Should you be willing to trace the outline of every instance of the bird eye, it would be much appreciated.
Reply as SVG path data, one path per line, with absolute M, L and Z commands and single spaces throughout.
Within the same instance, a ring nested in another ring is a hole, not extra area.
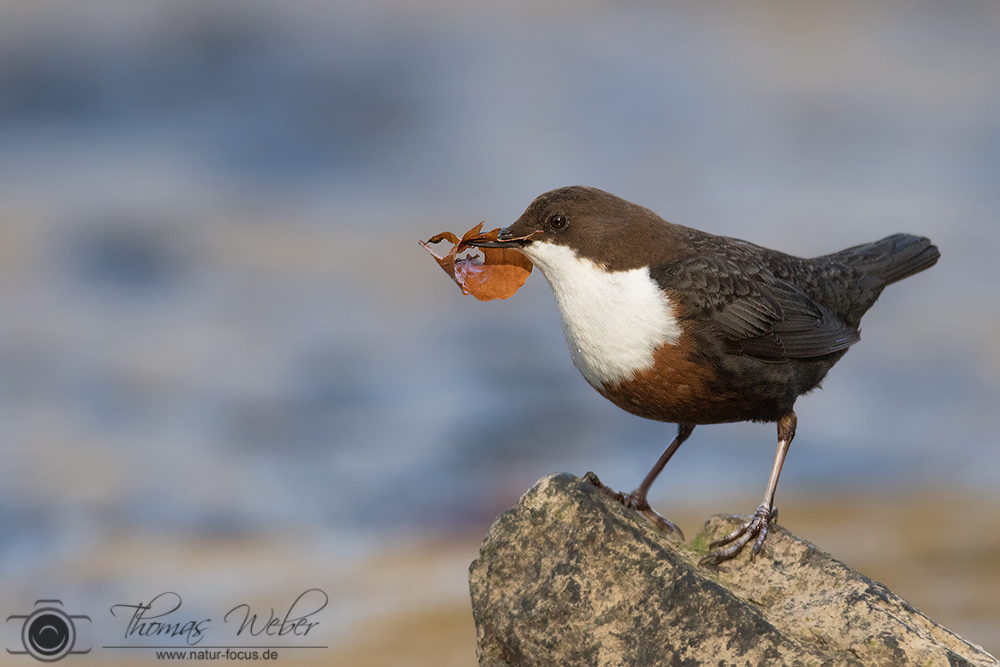
M 556 229 L 561 229 L 566 226 L 567 222 L 566 216 L 562 214 L 555 214 L 551 216 L 548 221 L 551 228 Z

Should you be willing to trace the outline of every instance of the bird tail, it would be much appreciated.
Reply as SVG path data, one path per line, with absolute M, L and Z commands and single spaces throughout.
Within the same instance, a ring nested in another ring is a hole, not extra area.
M 834 254 L 831 257 L 860 268 L 866 273 L 888 285 L 908 277 L 931 267 L 939 260 L 940 253 L 937 247 L 924 237 L 901 233 L 890 236 L 878 241 L 849 248 Z

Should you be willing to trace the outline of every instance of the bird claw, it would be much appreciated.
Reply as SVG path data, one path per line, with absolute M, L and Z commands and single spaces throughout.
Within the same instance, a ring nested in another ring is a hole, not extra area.
M 628 494 L 616 491 L 603 484 L 593 472 L 589 472 L 584 476 L 583 480 L 592 484 L 628 508 L 637 511 L 658 528 L 666 533 L 676 533 L 681 540 L 685 540 L 683 532 L 678 526 L 651 508 L 645 496 L 634 491 Z
M 667 533 L 676 533 L 681 540 L 685 540 L 683 532 L 678 526 L 651 508 L 645 497 L 639 496 L 636 491 L 624 496 L 622 501 L 625 506 L 638 512 L 658 528 Z
M 749 542 L 756 538 L 751 551 L 751 562 L 758 555 L 768 534 L 769 525 L 777 519 L 777 509 L 766 504 L 761 504 L 750 521 L 744 523 L 734 531 L 724 537 L 710 543 L 709 549 L 717 549 L 707 554 L 698 562 L 702 565 L 717 565 L 738 555 Z M 730 545 L 722 549 L 717 548 L 725 545 Z

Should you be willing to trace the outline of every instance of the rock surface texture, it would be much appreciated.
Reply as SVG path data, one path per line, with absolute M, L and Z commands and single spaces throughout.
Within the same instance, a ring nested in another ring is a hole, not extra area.
M 492 526 L 469 575 L 481 667 L 552 665 L 566 666 L 585 665 L 866 665 L 973 666 L 999 665 L 994 657 L 934 622 L 892 592 L 776 524 L 755 563 L 745 554 L 720 566 L 698 566 L 710 541 L 732 530 L 742 518 L 713 516 L 689 546 L 663 533 L 589 483 L 566 473 L 543 478 Z

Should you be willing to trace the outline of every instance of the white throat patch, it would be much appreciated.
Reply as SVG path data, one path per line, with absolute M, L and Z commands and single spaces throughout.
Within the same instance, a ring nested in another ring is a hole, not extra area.
M 588 259 L 579 257 L 569 247 L 536 240 L 520 250 L 539 268 L 549 283 L 559 306 L 563 331 L 575 365 L 592 386 L 598 387 L 631 379 L 639 372 L 651 368 L 654 362 L 653 353 L 664 344 L 676 344 L 682 332 L 670 301 L 651 277 L 647 268 L 615 272 L 609 272 Z

